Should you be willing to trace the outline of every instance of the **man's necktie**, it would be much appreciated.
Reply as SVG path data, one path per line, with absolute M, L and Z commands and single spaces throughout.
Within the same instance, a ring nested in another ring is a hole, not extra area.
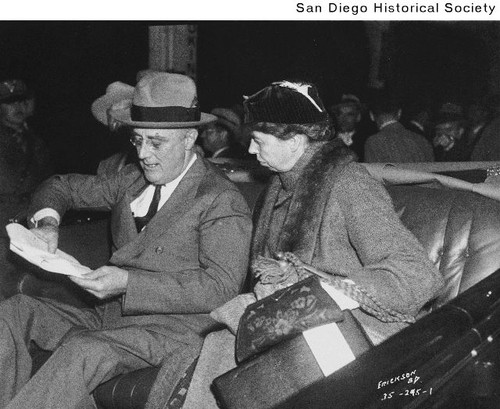
M 161 194 L 161 185 L 156 185 L 154 194 L 151 203 L 145 216 L 139 217 L 134 217 L 135 221 L 137 230 L 139 233 L 157 212 Z

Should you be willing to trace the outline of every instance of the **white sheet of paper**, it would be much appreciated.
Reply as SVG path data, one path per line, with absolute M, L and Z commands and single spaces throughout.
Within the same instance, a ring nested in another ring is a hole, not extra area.
M 324 375 L 328 376 L 349 363 L 355 359 L 354 355 L 336 323 L 330 323 L 304 331 L 303 335 Z
M 47 252 L 47 244 L 41 239 L 36 236 L 29 230 L 17 223 L 12 223 L 5 226 L 10 239 L 10 249 L 15 253 L 22 257 L 31 263 L 47 271 L 60 274 L 80 277 L 85 274 L 91 271 L 91 269 L 82 265 L 72 256 L 58 249 L 55 254 Z

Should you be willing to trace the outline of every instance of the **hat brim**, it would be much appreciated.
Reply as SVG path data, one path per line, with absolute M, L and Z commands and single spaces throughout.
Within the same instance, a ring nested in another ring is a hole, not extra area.
M 217 117 L 211 114 L 201 112 L 200 121 L 180 122 L 155 122 L 135 121 L 131 120 L 130 112 L 130 108 L 111 110 L 109 114 L 116 121 L 124 125 L 137 128 L 171 129 L 182 128 L 190 128 L 197 127 L 217 121 Z
M 94 117 L 100 122 L 105 125 L 108 125 L 108 119 L 107 112 L 110 107 L 124 100 L 132 99 L 134 91 L 134 87 L 124 83 L 120 82 L 116 82 L 109 85 L 106 91 L 106 94 L 100 97 L 93 102 L 91 106 L 91 111 Z

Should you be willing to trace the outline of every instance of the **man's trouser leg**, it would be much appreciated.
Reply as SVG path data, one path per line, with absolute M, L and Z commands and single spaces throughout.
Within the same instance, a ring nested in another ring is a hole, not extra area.
M 36 299 L 23 295 L 16 295 L 0 303 L 0 408 L 4 408 L 7 404 L 24 386 L 28 381 L 31 375 L 32 363 L 28 348 L 30 341 L 34 341 L 39 347 L 48 350 L 54 350 L 65 334 L 73 327 L 96 327 L 100 325 L 100 321 L 93 310 L 80 310 L 74 307 L 58 304 L 45 300 Z
M 173 340 L 166 341 L 164 336 L 133 326 L 109 330 L 76 330 L 68 334 L 49 359 L 21 390 L 6 408 L 9 409 L 52 409 L 95 408 L 94 402 L 90 395 L 97 386 L 119 374 L 146 367 L 160 365 L 169 349 L 186 347 Z

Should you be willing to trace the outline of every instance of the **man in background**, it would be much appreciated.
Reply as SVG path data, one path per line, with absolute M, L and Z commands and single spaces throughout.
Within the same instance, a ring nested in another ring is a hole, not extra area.
M 365 144 L 365 162 L 383 162 L 394 163 L 417 162 L 432 162 L 434 158 L 432 147 L 429 143 L 423 136 L 408 130 L 399 122 L 401 115 L 401 108 L 399 102 L 394 98 L 389 95 L 384 93 L 378 95 L 370 106 L 370 114 L 373 120 L 377 125 L 379 132 L 369 137 Z
M 430 142 L 432 141 L 432 111 L 430 103 L 427 100 L 417 97 L 406 105 L 403 109 L 402 116 L 402 124 L 409 130 L 423 136 Z
M 215 108 L 210 112 L 217 117 L 216 121 L 205 126 L 200 135 L 201 143 L 207 157 L 212 158 L 220 158 L 243 159 L 246 157 L 246 149 L 239 142 L 239 135 L 241 131 L 241 119 L 231 108 Z
M 338 138 L 357 155 L 358 161 L 363 162 L 364 160 L 364 145 L 366 140 L 369 135 L 369 132 L 363 130 L 361 125 L 362 117 L 362 107 L 360 99 L 353 94 L 343 94 L 339 102 L 331 107 L 330 110 L 334 120 L 335 133 L 335 137 Z
M 33 115 L 34 105 L 34 97 L 24 81 L 17 79 L 4 79 L 0 84 L 0 221 L 1 225 L 0 242 L 0 300 L 13 294 L 18 277 L 15 277 L 15 266 L 10 260 L 10 256 L 8 248 L 8 238 L 4 226 L 12 219 L 26 211 L 30 196 L 38 184 L 53 173 L 54 167 L 49 151 L 45 143 L 33 130 L 28 124 L 27 119 Z
M 457 113 L 447 112 L 438 113 L 438 114 L 434 121 L 434 137 L 433 142 L 436 160 L 436 161 L 449 162 L 457 162 L 469 160 L 470 153 L 468 149 L 465 137 L 465 133 L 466 127 L 465 122 L 465 118 L 461 115 Z

